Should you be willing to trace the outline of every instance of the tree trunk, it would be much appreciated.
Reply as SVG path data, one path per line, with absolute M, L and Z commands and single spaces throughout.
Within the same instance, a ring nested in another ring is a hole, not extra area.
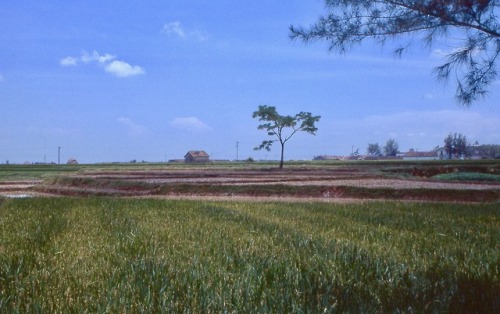
M 283 169 L 284 161 L 284 143 L 281 143 L 281 155 L 279 169 Z

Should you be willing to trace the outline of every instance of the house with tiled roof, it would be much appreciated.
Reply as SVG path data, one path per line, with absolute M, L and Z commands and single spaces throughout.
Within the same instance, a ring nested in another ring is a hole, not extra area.
M 206 163 L 210 161 L 209 156 L 204 150 L 196 151 L 192 150 L 194 151 L 189 151 L 184 157 L 185 163 Z

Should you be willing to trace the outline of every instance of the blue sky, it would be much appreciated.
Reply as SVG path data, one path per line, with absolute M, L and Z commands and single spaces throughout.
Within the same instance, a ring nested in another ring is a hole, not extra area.
M 345 55 L 329 54 L 326 43 L 303 44 L 289 40 L 289 25 L 311 25 L 323 11 L 322 1 L 200 1 L 186 0 L 117 1 L 24 1 L 4 0 L 0 6 L 0 163 L 46 162 L 57 162 L 57 148 L 61 146 L 61 162 L 73 157 L 81 163 L 141 161 L 159 161 L 182 158 L 188 150 L 205 150 L 215 159 L 255 159 L 276 159 L 280 154 L 277 146 L 270 152 L 253 150 L 267 135 L 257 129 L 258 121 L 250 117 L 259 105 L 274 105 L 281 114 L 295 114 L 303 110 L 321 116 L 316 136 L 297 133 L 286 146 L 285 159 L 310 159 L 317 155 L 349 155 L 354 147 L 364 154 L 368 143 L 379 143 L 382 147 L 390 137 L 397 141 L 402 151 L 412 148 L 422 151 L 441 145 L 445 136 L 451 132 L 463 133 L 472 142 L 500 144 L 500 82 L 495 82 L 488 97 L 466 110 L 454 101 L 455 85 L 453 81 L 443 84 L 434 80 L 431 69 L 442 62 L 442 52 L 453 48 L 445 42 L 430 49 L 415 46 L 400 59 L 394 58 L 389 44 L 383 47 L 368 42 Z

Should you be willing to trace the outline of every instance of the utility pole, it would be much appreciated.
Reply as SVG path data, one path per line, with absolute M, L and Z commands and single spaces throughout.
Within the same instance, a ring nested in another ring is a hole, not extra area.
M 60 154 L 61 148 L 59 145 L 58 150 L 58 172 L 60 172 Z
M 237 154 L 236 158 L 237 156 L 236 160 L 238 163 L 239 159 L 239 143 L 237 140 L 236 144 L 236 148 Z

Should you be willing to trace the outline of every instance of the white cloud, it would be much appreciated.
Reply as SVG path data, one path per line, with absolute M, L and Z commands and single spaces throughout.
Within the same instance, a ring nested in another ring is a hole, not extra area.
M 99 65 L 103 67 L 105 71 L 118 77 L 122 77 L 122 78 L 136 75 L 145 74 L 145 72 L 143 68 L 139 66 L 133 66 L 128 63 L 124 61 L 119 60 L 115 60 L 116 56 L 107 53 L 102 55 L 95 51 L 94 50 L 91 54 L 85 51 L 84 51 L 80 57 L 75 57 L 69 56 L 60 60 L 61 66 L 76 66 L 80 63 L 89 64 L 94 63 Z
M 172 34 L 174 34 L 182 38 L 184 38 L 186 35 L 182 27 L 181 26 L 180 22 L 176 21 L 175 21 L 173 22 L 172 22 L 165 24 L 163 28 L 163 32 L 169 35 Z
M 208 131 L 212 129 L 211 127 L 206 124 L 195 117 L 178 117 L 168 123 L 175 128 L 186 131 L 194 131 L 199 132 Z
M 147 133 L 147 128 L 141 125 L 134 122 L 129 118 L 125 117 L 121 117 L 117 119 L 117 122 L 125 126 L 132 135 L 141 135 Z
M 116 58 L 117 57 L 109 54 L 99 55 L 98 51 L 93 51 L 92 55 L 84 51 L 80 59 L 81 61 L 85 63 L 93 62 L 104 63 L 108 62 Z
M 60 65 L 65 66 L 76 66 L 79 60 L 80 59 L 73 57 L 69 56 L 60 60 Z
M 143 68 L 139 66 L 132 66 L 126 62 L 115 60 L 105 66 L 105 71 L 115 75 L 119 77 L 126 77 L 144 74 L 145 72 Z
M 208 34 L 202 31 L 194 29 L 192 30 L 185 30 L 181 23 L 177 21 L 173 21 L 175 22 L 171 22 L 164 24 L 162 31 L 164 33 L 168 35 L 173 35 L 184 39 L 191 38 L 200 41 L 204 41 L 208 40 Z

